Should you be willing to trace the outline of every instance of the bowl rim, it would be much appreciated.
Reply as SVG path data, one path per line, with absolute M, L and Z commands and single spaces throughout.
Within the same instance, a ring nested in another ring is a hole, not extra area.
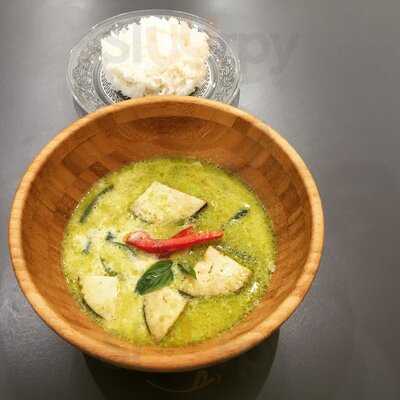
M 233 40 L 228 38 L 224 31 L 218 29 L 213 22 L 204 17 L 187 12 L 178 10 L 170 9 L 155 8 L 149 9 L 133 10 L 114 15 L 98 22 L 89 28 L 74 44 L 68 53 L 68 59 L 66 65 L 66 80 L 67 86 L 75 102 L 86 112 L 93 112 L 99 110 L 89 110 L 77 94 L 73 87 L 72 67 L 75 60 L 75 56 L 81 44 L 95 34 L 97 30 L 101 29 L 102 27 L 127 18 L 156 16 L 157 17 L 175 17 L 179 18 L 202 25 L 224 42 L 235 61 L 236 67 L 236 76 L 234 88 L 229 98 L 225 99 L 227 104 L 233 104 L 240 90 L 240 86 L 242 82 L 243 78 L 241 67 L 240 59 L 236 49 L 232 46 Z
M 320 195 L 313 177 L 302 159 L 290 144 L 275 131 L 259 119 L 244 111 L 226 104 L 206 99 L 186 96 L 154 96 L 124 101 L 104 107 L 77 120 L 65 128 L 46 144 L 29 165 L 20 182 L 13 200 L 10 214 L 8 236 L 11 262 L 20 288 L 40 318 L 61 337 L 82 351 L 96 358 L 125 368 L 149 371 L 167 372 L 192 370 L 228 360 L 253 347 L 269 336 L 286 321 L 300 304 L 309 290 L 318 270 L 324 242 L 324 219 Z M 291 292 L 276 309 L 251 330 L 231 339 L 215 348 L 203 349 L 196 353 L 190 352 L 182 354 L 146 354 L 138 351 L 135 358 L 133 352 L 128 354 L 125 349 L 109 351 L 106 344 L 77 331 L 48 305 L 46 298 L 40 294 L 30 276 L 22 245 L 22 218 L 25 204 L 35 177 L 51 153 L 82 126 L 105 115 L 138 105 L 159 103 L 179 103 L 183 105 L 196 103 L 217 108 L 227 113 L 240 117 L 258 128 L 283 150 L 291 160 L 304 185 L 306 194 L 310 204 L 311 226 L 310 246 L 303 270 Z

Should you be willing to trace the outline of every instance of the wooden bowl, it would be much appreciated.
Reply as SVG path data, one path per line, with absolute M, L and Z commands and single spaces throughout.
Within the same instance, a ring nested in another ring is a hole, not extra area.
M 15 195 L 9 226 L 9 244 L 12 261 L 21 289 L 40 317 L 63 338 L 89 355 L 122 367 L 151 371 L 178 371 L 194 369 L 226 360 L 249 349 L 269 336 L 294 312 L 306 294 L 317 272 L 323 244 L 323 216 L 320 198 L 312 176 L 298 154 L 282 137 L 256 118 L 234 107 L 194 97 L 168 96 L 125 101 L 96 111 L 73 123 L 47 144 L 28 168 Z M 235 172 L 254 189 L 267 208 L 272 218 L 278 242 L 277 268 L 266 296 L 244 320 L 232 329 L 211 340 L 195 345 L 179 348 L 139 347 L 108 334 L 83 313 L 69 292 L 60 265 L 61 244 L 65 227 L 77 203 L 96 180 L 128 163 L 156 156 L 173 156 L 194 157 L 211 161 Z

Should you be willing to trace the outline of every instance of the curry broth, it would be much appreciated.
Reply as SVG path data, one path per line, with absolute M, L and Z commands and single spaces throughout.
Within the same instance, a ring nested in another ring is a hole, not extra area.
M 211 338 L 235 325 L 251 310 L 267 289 L 275 257 L 275 244 L 271 221 L 258 198 L 241 180 L 215 165 L 195 160 L 164 158 L 134 163 L 104 177 L 95 184 L 78 205 L 67 226 L 63 246 L 63 268 L 70 290 L 85 311 L 108 331 L 136 344 L 155 344 L 144 321 L 142 296 L 135 292 L 135 286 L 143 272 L 138 272 L 128 249 L 115 245 L 105 238 L 112 237 L 121 244 L 126 234 L 138 230 L 144 230 L 155 238 L 169 238 L 182 229 L 186 221 L 164 225 L 149 224 L 133 215 L 131 209 L 134 202 L 152 182 L 157 181 L 183 192 L 207 201 L 207 206 L 190 220 L 196 230 L 206 231 L 224 229 L 224 237 L 211 245 L 253 272 L 250 280 L 238 293 L 206 298 L 192 298 L 170 331 L 159 344 L 165 346 L 181 346 Z M 85 274 L 104 274 L 104 260 L 118 276 L 119 288 L 116 316 L 111 320 L 104 320 L 91 311 L 82 299 L 79 282 L 79 277 Z M 203 245 L 173 254 L 168 258 L 192 265 L 201 260 L 208 245 Z M 179 282 L 184 278 L 182 271 L 174 267 L 174 281 L 171 286 L 179 287 Z M 82 223 L 82 215 L 100 191 L 104 191 Z M 230 220 L 243 206 L 250 210 L 242 219 Z

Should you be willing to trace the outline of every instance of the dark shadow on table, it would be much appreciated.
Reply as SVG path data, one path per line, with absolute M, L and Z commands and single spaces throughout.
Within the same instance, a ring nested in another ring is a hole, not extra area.
M 106 399 L 121 399 L 131 395 L 140 396 L 141 400 L 160 398 L 167 399 L 185 398 L 214 400 L 223 398 L 249 400 L 256 399 L 268 377 L 276 352 L 279 336 L 279 330 L 269 338 L 253 349 L 232 360 L 219 365 L 195 371 L 179 373 L 150 373 L 124 370 L 109 365 L 88 356 L 85 357 L 88 368 L 96 383 Z
M 86 115 L 87 114 L 85 110 L 77 103 L 75 99 L 73 99 L 73 105 L 77 114 L 78 117 L 80 118 Z M 240 90 L 239 90 L 232 102 L 231 105 L 238 107 L 240 98 Z

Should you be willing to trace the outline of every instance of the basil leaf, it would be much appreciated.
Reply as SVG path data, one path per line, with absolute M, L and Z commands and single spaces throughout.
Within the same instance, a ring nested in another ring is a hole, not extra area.
M 196 272 L 194 268 L 190 265 L 182 263 L 177 263 L 178 266 L 181 271 L 181 272 L 194 278 L 195 279 L 197 279 Z
M 106 264 L 105 260 L 101 257 L 100 256 L 100 260 L 104 270 L 108 276 L 115 276 L 119 274 L 110 267 Z
M 90 214 L 100 198 L 105 194 L 113 189 L 115 187 L 112 185 L 106 187 L 101 191 L 97 194 L 96 194 L 89 204 L 87 205 L 82 214 L 79 221 L 80 223 L 84 223 Z
M 174 263 L 170 260 L 160 260 L 149 267 L 139 280 L 136 286 L 135 291 L 142 295 L 162 288 L 170 284 L 173 280 L 173 273 L 171 268 Z

